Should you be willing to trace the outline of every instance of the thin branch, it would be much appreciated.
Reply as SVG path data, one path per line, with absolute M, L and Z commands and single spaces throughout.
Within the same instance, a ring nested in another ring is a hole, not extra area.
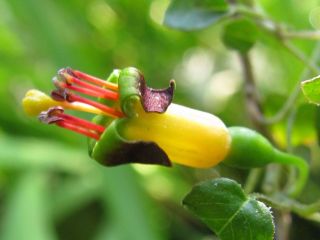
M 300 82 L 304 80 L 309 77 L 310 73 L 310 69 L 306 66 L 299 79 L 300 79 L 295 86 L 293 90 L 287 100 L 280 109 L 274 116 L 267 118 L 261 120 L 265 124 L 273 124 L 281 120 L 293 109 L 292 107 L 297 100 L 300 94 Z M 318 43 L 315 48 L 312 54 L 311 59 L 312 62 L 316 62 L 319 58 L 320 54 L 320 43 Z M 320 71 L 319 69 L 316 75 L 320 74 L 319 73 Z
M 270 197 L 260 193 L 251 193 L 250 196 L 267 204 L 274 208 L 279 210 L 282 211 L 291 211 L 303 218 L 318 222 L 320 223 L 320 200 L 308 205 L 304 204 L 303 204 L 284 195 L 280 194 L 273 196 L 275 197 Z
M 260 179 L 263 172 L 263 169 L 261 168 L 257 168 L 250 170 L 249 174 L 246 180 L 244 187 L 244 191 L 247 193 L 252 193 L 255 189 L 259 180 Z
M 319 73 L 319 69 L 317 65 L 315 65 L 313 61 L 310 61 L 308 57 L 299 49 L 289 42 L 284 40 L 279 42 L 283 45 L 283 47 L 300 61 L 307 67 L 308 67 L 311 73 L 315 75 L 316 75 Z
M 291 31 L 283 32 L 282 35 L 283 37 L 288 38 L 295 39 L 312 40 L 320 40 L 320 31 L 300 30 L 302 31 Z
M 240 53 L 239 56 L 243 72 L 245 84 L 245 88 L 246 102 L 247 107 L 250 118 L 253 124 L 258 131 L 270 139 L 271 139 L 266 127 L 262 122 L 263 122 L 264 117 L 262 113 L 262 109 L 260 101 L 257 94 L 256 85 L 253 72 L 252 65 L 250 58 L 248 54 L 249 53 Z
M 309 61 L 308 57 L 300 50 L 290 43 L 287 39 L 290 38 L 299 37 L 303 38 L 312 37 L 316 40 L 320 40 L 320 31 L 313 31 L 315 32 L 310 31 L 292 32 L 288 31 L 284 26 L 275 22 L 262 13 L 257 11 L 256 9 L 244 6 L 235 8 L 234 14 L 240 14 L 254 18 L 257 22 L 258 25 L 262 27 L 262 29 L 276 37 L 284 48 L 310 69 L 311 72 L 316 75 L 319 71 L 319 68 L 311 61 Z

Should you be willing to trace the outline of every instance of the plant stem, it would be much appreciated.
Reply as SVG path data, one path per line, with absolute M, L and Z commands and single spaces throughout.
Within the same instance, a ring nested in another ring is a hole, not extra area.
M 278 229 L 281 229 L 281 231 L 276 231 L 276 239 L 281 240 L 289 240 L 290 230 L 291 225 L 292 221 L 292 217 L 290 213 L 285 211 L 279 211 L 278 213 L 278 217 L 276 218 L 277 224 Z
M 271 137 L 267 130 L 265 125 L 261 123 L 263 118 L 264 119 L 262 112 L 262 108 L 259 100 L 257 95 L 256 86 L 255 80 L 252 67 L 252 64 L 249 56 L 248 53 L 239 53 L 239 56 L 243 71 L 244 79 L 245 83 L 245 87 L 246 103 L 250 118 L 253 124 L 257 130 L 268 138 L 271 139 Z
M 274 116 L 262 119 L 262 123 L 270 125 L 280 121 L 281 120 L 286 116 L 288 112 L 292 107 L 296 101 L 300 93 L 300 81 L 299 81 L 294 88 L 292 92 L 285 103 L 283 105 L 278 112 L 274 114 Z
M 282 34 L 285 38 L 289 38 L 294 39 L 294 38 L 298 39 L 313 40 L 320 40 L 320 31 L 315 31 L 303 30 L 301 31 L 293 31 L 283 32 Z
M 303 159 L 296 156 L 292 155 L 276 150 L 275 151 L 275 156 L 274 161 L 283 164 L 290 164 L 298 168 L 299 172 L 299 174 L 296 181 L 288 190 L 288 194 L 292 197 L 297 197 L 301 192 L 307 181 L 309 173 L 309 168 L 307 163 Z
M 279 121 L 285 117 L 288 113 L 288 112 L 293 111 L 293 107 L 292 107 L 297 100 L 300 94 L 300 82 L 308 78 L 310 74 L 310 71 L 308 67 L 305 67 L 300 77 L 300 81 L 298 81 L 290 95 L 286 102 L 283 105 L 277 113 L 273 116 L 262 120 L 264 124 L 273 124 Z M 320 43 L 318 43 L 314 49 L 312 55 L 311 60 L 312 62 L 316 62 L 319 58 L 320 54 Z
M 309 68 L 310 72 L 314 75 L 318 75 L 319 71 L 319 69 L 313 62 L 308 59 L 302 51 L 289 42 L 284 40 L 280 41 L 280 42 L 284 48 L 294 56 L 302 63 L 307 67 Z
M 258 12 L 253 8 L 242 6 L 235 9 L 235 13 L 241 14 L 255 19 L 255 20 L 260 22 L 256 23 L 261 26 L 263 30 L 264 30 L 276 37 L 283 47 L 305 65 L 306 65 L 315 76 L 319 71 L 318 67 L 304 55 L 304 53 L 297 48 L 288 41 L 287 42 L 288 37 L 292 38 L 294 36 L 306 37 L 307 36 L 312 36 L 315 38 L 320 38 L 320 31 L 315 32 L 311 32 L 306 31 L 298 33 L 296 32 L 289 32 L 283 29 L 283 26 L 273 21 L 263 14 Z
M 263 171 L 263 169 L 261 168 L 258 168 L 250 170 L 249 174 L 247 178 L 244 186 L 244 190 L 246 193 L 250 193 L 253 192 L 256 187 L 257 183 L 260 178 Z
M 271 195 L 279 191 L 280 187 L 280 185 L 281 169 L 279 165 L 277 164 L 269 164 L 266 169 L 265 172 L 265 174 L 262 185 L 262 191 L 267 194 L 270 195 Z
M 274 208 L 283 211 L 291 211 L 304 218 L 307 219 L 318 222 L 320 223 L 320 200 L 314 203 L 308 205 L 302 204 L 282 194 L 274 195 L 273 197 L 269 197 L 263 194 L 259 193 L 253 193 L 249 195 L 254 198 L 262 201 Z

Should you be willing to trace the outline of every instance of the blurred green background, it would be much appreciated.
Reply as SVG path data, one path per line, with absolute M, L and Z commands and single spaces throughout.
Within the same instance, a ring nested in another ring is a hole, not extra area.
M 221 27 L 215 26 L 198 32 L 186 33 L 169 29 L 162 25 L 164 13 L 170 1 L 166 0 L 96 0 L 90 1 L 80 0 L 58 1 L 42 0 L 0 0 L 0 164 L 0 239 L 11 240 L 95 239 L 127 240 L 194 239 L 215 239 L 210 231 L 181 206 L 181 200 L 195 182 L 219 175 L 231 176 L 241 182 L 245 173 L 222 167 L 208 170 L 194 170 L 186 167 L 176 166 L 170 169 L 161 167 L 136 165 L 107 168 L 99 165 L 88 157 L 86 139 L 56 127 L 39 124 L 37 120 L 26 116 L 21 108 L 21 100 L 28 89 L 37 88 L 49 93 L 53 87 L 51 79 L 60 68 L 68 66 L 105 79 L 114 68 L 134 66 L 142 70 L 149 84 L 154 87 L 166 87 L 171 77 L 177 81 L 177 89 L 174 102 L 216 114 L 228 125 L 240 125 L 251 126 L 244 102 L 242 74 L 236 54 L 224 47 L 220 39 Z M 266 114 L 271 116 L 281 107 L 300 78 L 305 66 L 280 46 L 278 42 L 267 36 L 262 36 L 251 53 L 253 58 L 259 93 Z M 318 0 L 292 1 L 260 0 L 259 4 L 274 20 L 286 24 L 295 29 L 320 29 Z M 314 128 L 315 107 L 300 101 L 297 105 L 297 112 L 292 131 L 294 145 L 315 143 L 316 132 Z M 279 145 L 286 146 L 286 120 L 269 127 Z M 296 41 L 296 45 L 308 56 L 314 49 L 316 42 Z M 317 231 L 317 226 L 308 226 L 308 232 Z

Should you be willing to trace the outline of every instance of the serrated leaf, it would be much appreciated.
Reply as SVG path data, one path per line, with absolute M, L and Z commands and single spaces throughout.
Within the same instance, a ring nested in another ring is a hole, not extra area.
M 202 29 L 210 25 L 215 23 L 228 13 L 228 5 L 225 0 L 172 0 L 165 14 L 164 24 L 170 27 L 179 29 L 184 30 L 193 30 Z
M 228 48 L 236 50 L 241 52 L 244 53 L 250 50 L 253 46 L 257 40 L 258 34 L 258 30 L 255 24 L 251 21 L 247 19 L 241 18 L 243 19 L 237 19 L 225 25 L 224 30 L 222 35 L 222 39 L 224 43 Z
M 311 79 L 303 81 L 301 84 L 301 88 L 304 95 L 308 100 L 311 103 L 319 105 L 320 103 L 320 75 Z
M 240 185 L 234 181 L 226 178 L 218 178 L 220 179 L 209 180 L 195 186 L 189 194 L 184 198 L 183 203 L 186 207 L 196 215 L 223 240 L 273 240 L 274 228 L 273 219 L 270 210 L 262 203 L 250 197 L 246 196 Z

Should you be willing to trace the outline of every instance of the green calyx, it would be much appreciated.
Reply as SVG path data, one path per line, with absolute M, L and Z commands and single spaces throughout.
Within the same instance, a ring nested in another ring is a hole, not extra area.
M 98 161 L 100 163 L 107 166 L 113 166 L 130 163 L 138 163 L 155 164 L 167 166 L 171 166 L 170 160 L 166 154 L 157 144 L 152 142 L 134 141 L 128 141 L 121 136 L 118 131 L 119 123 L 125 119 L 120 120 L 116 120 L 111 123 L 103 134 L 100 139 L 95 145 L 91 154 L 91 157 Z
M 123 118 L 115 119 L 101 115 L 94 118 L 92 121 L 107 128 L 101 136 L 99 141 L 89 139 L 89 155 L 100 163 L 107 166 L 112 166 L 130 163 L 138 163 L 157 164 L 165 166 L 171 166 L 171 162 L 165 152 L 154 142 L 136 141 L 130 141 L 126 139 L 121 135 L 122 129 L 122 123 L 137 115 L 136 108 L 137 104 L 140 104 L 146 112 L 156 112 L 161 113 L 165 111 L 172 101 L 174 86 L 174 82 L 170 82 L 170 87 L 166 89 L 155 90 L 147 87 L 145 83 L 144 77 L 138 69 L 131 67 L 121 70 L 115 70 L 106 81 L 118 83 L 119 93 L 119 102 L 115 104 L 121 109 L 125 116 Z M 109 104 L 107 101 L 100 99 L 100 103 Z
M 144 81 L 144 78 L 142 74 L 138 69 L 131 67 L 130 68 L 126 68 L 121 71 L 118 81 L 120 100 L 120 105 L 122 112 L 126 114 L 127 117 L 132 117 L 136 114 L 135 111 L 135 105 L 140 101 L 141 97 L 139 88 L 141 80 L 142 81 Z
M 288 190 L 288 194 L 292 196 L 297 196 L 302 190 L 307 180 L 309 171 L 307 163 L 302 159 L 296 156 L 286 153 L 280 151 L 272 146 L 270 142 L 260 134 L 253 130 L 241 127 L 230 127 L 228 129 L 231 136 L 232 141 L 230 150 L 228 154 L 223 163 L 230 166 L 240 168 L 256 168 L 263 167 L 270 163 L 277 163 L 296 166 L 299 171 L 296 183 Z
M 254 131 L 250 129 L 241 127 L 229 127 L 228 129 L 231 136 L 232 141 L 230 150 L 226 158 L 223 163 L 230 166 L 240 168 L 252 168 L 263 167 L 268 164 L 274 162 L 275 156 L 274 148 L 266 138 Z

